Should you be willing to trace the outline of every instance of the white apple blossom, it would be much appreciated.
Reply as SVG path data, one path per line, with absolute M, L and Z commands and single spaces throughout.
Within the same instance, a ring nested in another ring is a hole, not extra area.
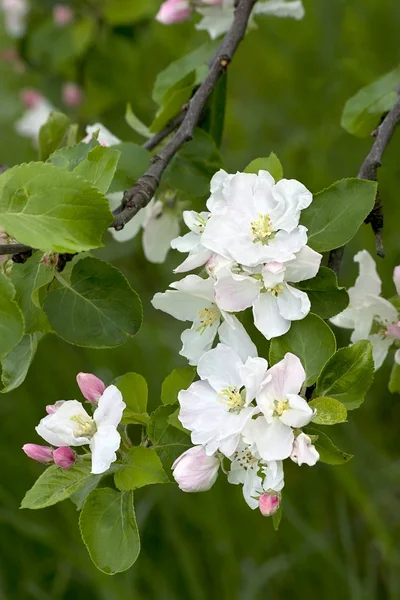
M 196 26 L 197 29 L 207 31 L 212 39 L 215 39 L 229 30 L 232 24 L 234 16 L 234 0 L 224 0 L 220 5 L 207 7 L 198 7 L 197 12 L 202 15 L 202 19 Z M 303 18 L 304 14 L 304 8 L 301 0 L 264 0 L 256 3 L 249 22 L 249 27 L 255 28 L 253 16 L 259 14 L 263 14 L 281 17 L 291 17 L 297 19 Z
M 98 401 L 97 407 L 92 418 L 86 411 L 80 402 L 72 400 L 59 403 L 55 410 L 42 419 L 36 429 L 37 433 L 46 441 L 56 447 L 89 445 L 92 455 L 92 474 L 100 474 L 105 472 L 116 459 L 116 452 L 119 448 L 121 439 L 117 428 L 122 418 L 123 411 L 126 406 L 120 392 L 115 386 L 111 385 L 105 389 Z
M 93 136 L 97 137 L 98 142 L 101 146 L 108 147 L 120 144 L 122 141 L 109 131 L 105 126 L 100 123 L 96 123 L 93 125 L 88 125 L 85 130 L 87 135 L 83 138 L 82 142 L 89 143 L 93 137 Z
M 354 286 L 348 289 L 350 304 L 343 312 L 330 319 L 333 324 L 339 327 L 353 330 L 350 339 L 352 343 L 365 339 L 372 343 L 375 369 L 380 368 L 386 357 L 390 347 L 400 336 L 399 318 L 397 309 L 387 300 L 381 297 L 381 281 L 377 273 L 375 261 L 365 249 L 354 255 L 354 261 L 359 263 L 359 273 Z M 373 333 L 373 326 L 379 331 Z M 394 275 L 396 279 L 396 270 Z
M 169 285 L 175 289 L 160 293 L 156 293 L 152 301 L 153 306 L 157 309 L 161 310 L 180 320 L 193 322 L 192 327 L 183 332 L 181 338 L 183 345 L 180 354 L 188 359 L 190 365 L 196 365 L 203 354 L 211 349 L 215 338 L 218 332 L 221 341 L 247 356 L 256 356 L 257 351 L 254 345 L 243 326 L 233 315 L 229 315 L 219 310 L 214 300 L 214 282 L 211 278 L 203 279 L 196 275 L 190 275 L 181 280 Z
M 306 377 L 305 372 L 299 358 L 288 352 L 283 359 L 268 370 L 267 376 L 257 394 L 257 405 L 263 414 L 248 422 L 243 434 L 244 440 L 256 449 L 261 458 L 267 461 L 287 459 L 292 453 L 294 438 L 293 428 L 303 427 L 309 423 L 315 414 L 306 401 L 299 394 Z
M 47 121 L 51 113 L 55 110 L 52 104 L 44 97 L 39 94 L 38 93 L 34 100 L 30 103 L 28 108 L 21 118 L 16 121 L 15 128 L 18 134 L 24 137 L 31 138 L 34 144 L 37 145 L 38 138 L 40 129 Z
M 201 380 L 195 382 L 186 390 L 181 391 L 178 396 L 180 407 L 179 419 L 185 428 L 191 431 L 191 439 L 194 444 L 204 446 L 208 455 L 212 455 L 218 450 L 228 457 L 234 453 L 238 446 L 241 434 L 246 424 L 257 410 L 252 404 L 266 375 L 268 364 L 264 359 L 250 356 L 244 361 L 237 352 L 227 345 L 219 344 L 216 348 L 209 351 L 201 357 L 197 370 Z
M 5 26 L 8 33 L 11 37 L 20 38 L 25 34 L 26 28 L 26 20 L 29 9 L 29 3 L 25 0 L 1 0 L 0 8 L 1 8 L 4 14 Z
M 290 456 L 291 460 L 299 465 L 306 464 L 310 466 L 314 466 L 319 459 L 319 454 L 312 442 L 311 438 L 307 435 L 301 432 L 295 439 L 293 444 L 293 448 Z
M 183 216 L 184 222 L 190 230 L 190 232 L 171 241 L 171 247 L 183 253 L 189 253 L 188 257 L 174 270 L 175 273 L 186 272 L 197 268 L 205 264 L 213 255 L 212 251 L 206 248 L 202 244 L 202 236 L 210 213 L 205 211 L 200 213 L 193 211 L 184 211 Z
M 208 491 L 214 484 L 218 476 L 218 472 L 220 467 L 220 459 L 214 455 L 208 456 L 203 446 L 194 446 L 185 452 L 176 459 L 172 466 L 173 476 L 181 490 L 185 492 L 199 492 Z
M 306 293 L 290 285 L 313 277 L 318 273 L 322 255 L 305 245 L 295 256 L 295 258 L 285 263 L 271 262 L 256 269 L 248 269 L 244 268 L 235 272 L 234 268 L 224 267 L 220 268 L 216 276 L 217 280 L 215 284 L 215 302 L 222 311 L 237 312 L 253 306 L 254 324 L 268 340 L 286 333 L 290 328 L 292 321 L 303 319 L 310 312 L 310 302 Z

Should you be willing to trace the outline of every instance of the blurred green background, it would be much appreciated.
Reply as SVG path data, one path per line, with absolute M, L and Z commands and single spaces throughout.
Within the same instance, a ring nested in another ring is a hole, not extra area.
M 100 254 L 122 270 L 143 299 L 145 322 L 134 341 L 116 350 L 92 351 L 73 347 L 50 335 L 42 342 L 25 384 L 15 392 L 1 397 L 0 568 L 0 599 L 171 600 L 352 599 L 400 599 L 400 522 L 399 397 L 386 391 L 392 355 L 376 376 L 374 386 L 361 409 L 350 415 L 350 423 L 335 427 L 332 437 L 343 450 L 356 455 L 348 465 L 340 467 L 287 465 L 283 520 L 278 533 L 273 532 L 272 523 L 247 507 L 237 486 L 227 486 L 222 476 L 209 494 L 186 495 L 172 485 L 138 491 L 136 505 L 143 546 L 139 559 L 131 571 L 112 577 L 100 574 L 92 564 L 80 539 L 75 508 L 69 501 L 40 512 L 19 511 L 20 500 L 43 469 L 20 451 L 23 443 L 39 441 L 33 429 L 43 415 L 45 405 L 61 398 L 72 399 L 79 393 L 74 379 L 78 371 L 94 372 L 108 381 L 131 370 L 143 374 L 149 382 L 152 408 L 158 405 L 161 380 L 175 367 L 186 363 L 178 354 L 182 324 L 150 307 L 151 295 L 166 288 L 181 257 L 173 252 L 164 266 L 152 265 L 144 259 L 140 239 L 121 245 L 109 238 Z M 339 127 L 344 101 L 364 85 L 399 65 L 400 3 L 389 0 L 304 0 L 307 15 L 302 22 L 271 18 L 259 19 L 259 29 L 248 35 L 229 71 L 227 116 L 222 151 L 227 171 L 241 170 L 252 159 L 275 151 L 283 163 L 286 177 L 298 178 L 315 192 L 344 177 L 355 176 L 372 140 L 353 138 Z M 154 21 L 159 0 L 117 0 L 68 3 L 75 9 L 96 18 L 98 25 L 83 54 L 66 67 L 57 67 L 57 34 L 50 48 L 43 35 L 43 22 L 51 28 L 52 1 L 32 1 L 28 33 L 17 45 L 28 69 L 17 74 L 8 61 L 0 59 L 0 163 L 11 164 L 37 158 L 31 142 L 17 136 L 12 125 L 24 110 L 18 94 L 22 87 L 36 86 L 62 110 L 60 86 L 68 78 L 83 84 L 87 100 L 72 116 L 82 125 L 100 120 L 122 139 L 141 142 L 123 121 L 127 100 L 144 122 L 150 122 L 155 110 L 150 96 L 156 74 L 169 63 L 207 40 L 206 34 L 194 31 L 192 22 L 166 27 Z M 400 261 L 400 163 L 400 134 L 391 144 L 379 175 L 386 218 L 384 239 L 387 257 L 377 265 L 388 297 L 394 293 L 390 272 Z M 349 286 L 357 273 L 351 257 L 361 248 L 375 251 L 372 233 L 365 225 L 346 250 L 341 282 Z M 111 25 L 103 20 L 102 11 L 110 2 L 123 7 L 136 2 L 143 8 L 134 23 Z M 14 43 L 3 33 L 0 48 L 1 52 Z M 348 336 L 339 334 L 340 345 L 348 344 Z

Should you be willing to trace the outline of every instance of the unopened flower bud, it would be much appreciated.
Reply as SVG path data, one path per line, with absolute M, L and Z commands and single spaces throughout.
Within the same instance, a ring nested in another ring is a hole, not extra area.
M 22 449 L 28 457 L 34 460 L 44 464 L 53 463 L 53 449 L 49 447 L 35 444 L 25 444 Z
M 292 452 L 290 456 L 291 460 L 299 465 L 306 464 L 310 466 L 314 466 L 319 459 L 319 454 L 318 452 L 312 443 L 311 438 L 305 434 L 301 433 L 294 440 Z
M 161 5 L 160 9 L 155 18 L 160 22 L 166 25 L 177 23 L 186 20 L 190 15 L 190 8 L 188 0 L 167 0 Z
M 37 90 L 33 88 L 26 88 L 21 91 L 20 96 L 26 108 L 35 108 L 38 104 L 41 101 L 42 97 L 41 93 Z
M 63 101 L 65 105 L 71 108 L 76 108 L 81 104 L 83 99 L 83 95 L 82 88 L 76 84 L 72 82 L 68 82 L 63 85 L 62 94 Z
M 387 327 L 386 334 L 391 337 L 400 339 L 400 321 L 399 321 L 395 323 L 394 323 Z
M 95 375 L 81 372 L 77 376 L 77 382 L 80 389 L 83 395 L 88 401 L 96 404 L 106 388 L 105 384 L 97 377 Z
M 53 455 L 54 463 L 58 466 L 65 469 L 69 469 L 76 461 L 76 455 L 74 451 L 69 447 L 60 447 L 53 451 Z
M 72 21 L 74 17 L 74 13 L 70 7 L 62 4 L 58 4 L 53 7 L 53 19 L 55 24 L 60 27 L 63 27 L 68 24 Z
M 65 401 L 61 400 L 59 402 L 58 400 L 55 404 L 46 406 L 46 410 L 47 414 L 54 414 L 60 407 Z
M 172 466 L 173 476 L 181 490 L 187 492 L 197 492 L 208 491 L 213 485 L 217 479 L 220 462 L 216 456 L 208 456 L 203 446 L 196 446 L 191 448 L 178 457 Z
M 264 493 L 259 499 L 259 507 L 260 511 L 263 516 L 270 516 L 277 512 L 279 508 L 280 504 L 280 497 L 278 494 L 270 493 Z
M 393 275 L 393 279 L 396 289 L 397 294 L 400 295 L 400 266 L 396 266 L 394 269 Z

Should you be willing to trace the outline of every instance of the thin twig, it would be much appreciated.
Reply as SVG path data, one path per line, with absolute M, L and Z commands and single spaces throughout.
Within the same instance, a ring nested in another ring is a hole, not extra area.
M 393 135 L 400 118 L 400 96 L 393 107 L 387 114 L 375 132 L 375 141 L 370 151 L 361 166 L 357 178 L 377 181 L 377 172 L 382 163 L 383 155 Z M 376 251 L 379 256 L 384 257 L 384 252 L 382 240 L 383 218 L 383 209 L 379 191 L 376 196 L 375 205 L 371 212 L 365 220 L 365 223 L 370 223 L 375 236 L 376 244 Z M 328 265 L 338 276 L 344 252 L 344 246 L 331 251 L 329 256 Z
M 17 243 L 12 243 L 10 244 L 1 244 L 0 247 L 0 255 L 11 255 L 29 252 L 33 249 L 29 246 Z
M 187 104 L 178 115 L 169 121 L 165 127 L 161 131 L 157 133 L 150 139 L 143 144 L 142 145 L 143 148 L 150 151 L 157 147 L 161 142 L 178 128 L 181 124 L 184 118 L 187 108 Z

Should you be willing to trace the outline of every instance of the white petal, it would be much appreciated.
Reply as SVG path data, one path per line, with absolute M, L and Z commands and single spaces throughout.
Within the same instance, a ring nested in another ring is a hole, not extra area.
M 290 458 L 300 466 L 303 464 L 306 464 L 310 466 L 314 466 L 319 459 L 319 454 L 313 445 L 312 445 L 310 437 L 303 433 L 300 433 L 294 441 L 293 448 Z
M 171 246 L 171 242 L 179 233 L 179 219 L 171 212 L 164 211 L 160 216 L 152 218 L 145 224 L 143 235 L 143 247 L 146 258 L 153 263 L 164 263 Z
M 229 312 L 235 312 L 244 310 L 252 305 L 260 293 L 260 282 L 252 277 L 233 274 L 227 269 L 223 269 L 223 274 L 218 279 L 214 286 L 215 294 L 215 302 L 221 310 L 225 310 Z
M 73 419 L 78 416 L 82 421 L 90 423 L 92 419 L 85 410 L 80 402 L 74 400 L 62 402 L 57 411 L 43 418 L 36 428 L 37 433 L 47 442 L 55 446 L 77 446 L 84 445 L 89 443 L 89 438 L 75 434 L 80 429 L 80 425 Z
M 204 212 L 198 213 L 192 210 L 190 211 L 183 211 L 182 215 L 185 223 L 189 229 L 199 235 L 203 232 L 206 222 L 210 215 L 208 212 Z
M 117 458 L 116 451 L 119 449 L 121 438 L 115 426 L 105 424 L 100 426 L 98 430 L 91 440 L 90 447 L 92 454 L 92 468 L 91 472 L 94 474 L 101 474 L 108 470 L 110 466 Z
M 263 460 L 271 461 L 276 460 L 283 460 L 289 457 L 291 453 L 293 444 L 294 436 L 292 429 L 284 424 L 278 419 L 273 419 L 272 423 L 268 424 L 264 417 L 259 417 L 251 422 L 251 428 L 247 427 L 245 431 L 245 439 L 249 438 L 256 446 L 259 454 Z
M 298 394 L 306 378 L 304 369 L 298 357 L 291 353 L 286 353 L 283 359 L 269 369 L 270 380 L 266 382 L 257 398 L 258 405 L 263 411 L 264 403 L 270 400 L 279 400 L 287 398 L 290 394 Z
M 291 286 L 285 284 L 281 292 L 277 296 L 277 302 L 280 315 L 285 319 L 291 321 L 303 319 L 310 311 L 311 306 L 310 301 L 306 293 Z
M 394 357 L 395 363 L 400 365 L 400 349 L 396 350 Z
M 348 307 L 343 311 L 335 316 L 329 319 L 331 323 L 338 327 L 349 329 L 354 329 L 356 320 L 356 310 L 350 307 Z
M 199 375 L 202 380 L 207 380 L 214 389 L 218 392 L 228 387 L 241 387 L 241 380 L 239 370 L 243 363 L 242 362 L 239 355 L 231 348 L 223 344 L 218 344 L 216 348 L 209 351 L 200 359 L 197 370 Z
M 111 234 L 115 240 L 121 243 L 128 241 L 132 239 L 137 235 L 141 228 L 145 219 L 144 215 L 144 211 L 141 211 L 127 223 L 121 231 L 117 231 L 113 228 L 110 229 Z
M 274 197 L 279 203 L 277 208 L 271 216 L 276 230 L 281 229 L 290 232 L 298 226 L 300 217 L 301 210 L 309 206 L 312 201 L 312 195 L 305 186 L 296 180 L 281 179 L 274 187 L 272 192 Z
M 188 257 L 173 271 L 176 273 L 186 272 L 197 268 L 206 264 L 209 259 L 211 258 L 213 253 L 209 250 L 205 248 L 199 243 L 197 246 L 190 251 Z
M 377 334 L 373 334 L 368 337 L 368 339 L 372 344 L 373 355 L 375 370 L 379 369 L 382 365 L 385 360 L 388 353 L 389 349 L 393 342 L 392 338 L 384 336 Z
M 304 7 L 301 0 L 294 0 L 290 1 L 284 0 L 270 0 L 263 2 L 258 2 L 254 8 L 254 14 L 261 14 L 270 15 L 278 17 L 289 17 L 298 20 L 302 19 L 304 17 L 305 13 Z
M 400 266 L 396 266 L 394 269 L 393 274 L 393 281 L 395 285 L 397 294 L 400 295 Z
M 354 261 L 359 263 L 359 275 L 356 280 L 354 288 L 357 294 L 358 295 L 362 296 L 366 294 L 379 296 L 381 292 L 381 281 L 377 273 L 375 262 L 371 256 L 366 250 L 362 250 L 354 256 Z
M 156 293 L 151 302 L 155 309 L 161 310 L 181 321 L 194 321 L 197 317 L 199 312 L 207 308 L 211 308 L 212 304 L 203 298 L 190 295 L 184 292 L 168 290 L 163 293 Z
M 234 349 L 240 357 L 244 363 L 248 357 L 254 357 L 258 354 L 257 349 L 247 332 L 243 326 L 235 316 L 231 315 L 229 317 L 229 322 L 225 319 L 218 330 L 220 342 Z
M 281 491 L 284 486 L 284 478 L 283 465 L 281 461 L 269 461 L 263 468 L 262 470 L 265 476 L 263 483 L 263 487 L 264 491 L 272 490 L 277 491 Z
M 290 408 L 284 411 L 280 418 L 281 421 L 285 424 L 292 427 L 302 427 L 306 425 L 310 422 L 314 415 L 313 411 L 308 404 L 305 399 L 296 394 L 288 394 L 287 396 Z
M 171 248 L 177 250 L 182 253 L 190 252 L 193 249 L 198 246 L 200 241 L 200 236 L 196 233 L 190 232 L 182 236 L 180 236 L 175 239 L 171 240 Z
M 188 359 L 190 365 L 197 365 L 203 354 L 211 349 L 217 332 L 220 321 L 219 319 L 215 321 L 213 325 L 199 330 L 201 326 L 200 319 L 196 318 L 191 329 L 188 329 L 183 332 L 181 336 L 181 340 L 183 345 L 179 354 Z
M 92 138 L 94 134 L 98 133 L 97 139 L 100 145 L 107 147 L 119 144 L 121 143 L 121 140 L 112 134 L 105 126 L 100 123 L 95 123 L 94 125 L 90 125 L 86 127 L 86 131 L 87 135 L 83 141 L 89 142 Z
M 265 359 L 257 357 L 250 357 L 246 360 L 245 364 L 240 367 L 240 377 L 246 389 L 246 403 L 248 404 L 253 400 L 254 400 L 259 391 L 260 387 L 267 375 L 268 363 Z
M 98 428 L 101 426 L 110 426 L 117 427 L 121 421 L 123 412 L 126 406 L 121 393 L 115 385 L 110 385 L 105 390 L 100 398 L 96 409 L 93 416 L 94 419 Z
M 267 292 L 260 294 L 253 304 L 253 311 L 255 327 L 269 340 L 275 337 L 278 337 L 284 334 L 290 329 L 291 323 L 290 321 L 285 319 L 280 315 L 277 300 L 271 293 Z
M 204 279 L 196 275 L 189 275 L 182 279 L 182 280 L 171 283 L 170 286 L 181 292 L 184 292 L 190 295 L 205 299 L 212 303 L 214 300 L 214 280 L 211 278 Z
M 298 282 L 315 277 L 319 269 L 322 258 L 322 255 L 314 251 L 309 246 L 305 246 L 296 254 L 296 258 L 285 263 L 286 270 L 285 273 L 285 280 L 289 282 Z

